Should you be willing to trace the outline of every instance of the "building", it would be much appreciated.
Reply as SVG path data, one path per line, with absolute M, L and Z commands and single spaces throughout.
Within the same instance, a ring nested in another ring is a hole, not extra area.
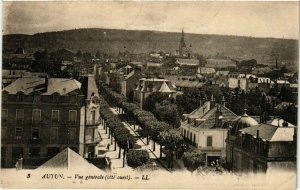
M 228 87 L 232 89 L 238 88 L 242 90 L 247 91 L 249 82 L 248 81 L 246 78 L 230 78 L 232 77 L 228 78 Z
M 182 28 L 181 40 L 180 38 L 179 48 L 177 54 L 177 55 L 181 57 L 185 57 L 190 58 L 191 56 L 192 51 L 191 50 L 191 44 L 190 47 L 187 47 L 185 41 L 184 36 L 184 32 Z
M 272 121 L 269 123 L 263 123 L 257 124 L 254 119 L 246 115 L 237 118 L 228 132 L 228 137 L 226 141 L 226 160 L 230 170 L 238 172 L 268 172 L 274 170 L 288 170 L 295 169 L 296 143 L 295 131 L 297 127 L 289 126 L 285 121 L 279 126 L 280 122 Z M 276 122 L 276 126 L 272 124 Z
M 84 122 L 85 120 L 84 127 L 84 157 L 87 158 L 91 158 L 96 157 L 96 152 L 95 154 L 97 144 L 100 142 L 101 138 L 98 132 L 98 128 L 97 128 L 100 124 L 100 108 L 99 95 L 98 88 L 96 84 L 94 75 L 87 75 L 89 76 L 85 76 L 82 80 L 82 85 L 81 90 L 85 96 L 85 107 Z
M 89 145 L 95 145 L 98 141 L 96 128 L 98 111 L 89 100 L 95 100 L 89 93 L 85 94 L 82 92 L 88 87 L 75 79 L 38 77 L 27 77 L 25 78 L 20 78 L 6 87 L 2 91 L 2 123 L 1 132 L 2 136 L 1 143 L 1 155 L 2 167 L 14 167 L 18 159 L 21 158 L 30 165 L 34 166 L 38 166 L 68 146 L 82 156 L 86 153 L 93 152 Z M 86 90 L 86 92 L 91 92 L 91 90 Z M 95 134 L 93 139 L 91 134 Z
M 200 67 L 197 69 L 197 73 L 203 75 L 212 75 L 216 73 L 216 70 L 214 68 L 208 67 Z
M 135 90 L 134 91 L 134 101 L 135 101 L 140 104 L 141 109 L 143 104 L 143 103 L 146 98 L 152 93 L 164 93 L 169 94 L 169 96 L 175 97 L 176 93 L 176 86 L 173 85 L 170 81 L 166 79 L 148 78 L 140 78 L 137 86 Z
M 206 62 L 205 67 L 215 68 L 215 69 L 219 68 L 217 69 L 224 68 L 236 68 L 237 66 L 235 61 L 228 59 L 206 59 Z
M 177 58 L 175 62 L 175 63 L 180 65 L 181 66 L 199 66 L 199 60 L 197 59 L 192 59 L 184 58 L 186 59 L 182 58 Z
M 225 140 L 227 137 L 227 130 L 232 119 L 236 118 L 236 114 L 234 113 L 225 106 L 225 101 L 221 104 L 215 103 L 212 97 L 212 100 L 206 102 L 198 108 L 189 114 L 185 114 L 182 122 L 180 127 L 182 136 L 195 147 L 195 150 L 200 153 L 205 153 L 206 157 L 206 164 L 209 165 L 214 161 L 219 160 L 225 160 L 226 153 L 225 151 L 226 145 Z
M 140 69 L 136 69 L 132 71 L 127 75 L 123 77 L 125 78 L 122 80 L 121 87 L 121 94 L 125 96 L 131 100 L 133 100 L 133 92 L 136 87 L 138 82 L 139 82 L 139 79 L 145 77 L 144 74 L 141 73 Z

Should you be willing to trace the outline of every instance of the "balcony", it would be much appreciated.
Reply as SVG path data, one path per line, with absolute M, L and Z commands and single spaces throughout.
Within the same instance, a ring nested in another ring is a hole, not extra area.
M 29 138 L 28 144 L 41 144 L 41 139 L 39 138 L 31 138 L 30 140 Z

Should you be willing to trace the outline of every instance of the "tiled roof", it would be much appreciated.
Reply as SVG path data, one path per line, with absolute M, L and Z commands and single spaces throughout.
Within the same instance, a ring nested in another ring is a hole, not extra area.
M 203 121 L 199 123 L 199 125 L 198 126 L 194 126 L 194 124 L 189 124 L 186 122 L 182 122 L 184 125 L 193 127 L 196 129 L 210 129 L 214 128 L 215 124 L 215 120 L 217 111 L 217 107 L 218 105 L 220 109 L 221 107 L 221 110 L 223 118 L 223 123 L 231 121 L 237 117 L 238 116 L 226 107 L 222 105 L 218 104 L 209 110 L 208 111 L 204 111 L 203 108 L 209 105 L 208 104 L 207 101 L 204 105 L 195 110 L 188 115 L 191 116 L 191 117 L 199 119 L 203 119 Z
M 257 136 L 257 131 L 259 131 L 259 138 L 261 138 L 271 142 L 289 141 L 293 141 L 294 131 L 294 127 L 279 127 L 274 125 L 268 124 L 260 124 L 255 126 L 246 128 L 239 130 L 243 133 L 249 134 L 252 136 Z
M 175 84 L 175 86 L 179 87 L 192 88 L 200 88 L 205 84 L 201 82 L 195 81 L 183 80 L 185 81 L 177 81 Z
M 22 92 L 25 94 L 29 94 L 37 90 L 38 89 L 40 90 L 41 88 L 40 87 L 45 84 L 45 78 L 33 77 L 23 77 L 25 78 L 20 78 L 15 81 L 3 89 L 3 91 L 6 91 L 11 94 L 15 94 L 21 91 Z M 45 86 L 43 88 L 45 91 Z

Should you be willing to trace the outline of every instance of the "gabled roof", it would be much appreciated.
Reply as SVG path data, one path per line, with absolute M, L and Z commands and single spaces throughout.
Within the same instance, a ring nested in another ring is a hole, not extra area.
M 167 84 L 165 83 L 167 82 L 163 82 L 159 90 L 157 91 L 161 92 L 165 92 L 169 93 L 170 92 L 174 92 L 172 91 L 171 91 Z
M 260 139 L 261 138 L 271 142 L 294 141 L 293 140 L 294 132 L 294 128 L 296 127 L 279 127 L 274 125 L 268 124 L 263 124 L 265 123 L 251 127 L 245 128 L 240 130 L 240 132 L 256 137 L 257 135 L 257 131 L 259 131 L 258 135 Z
M 214 127 L 216 114 L 217 112 L 217 106 L 215 106 L 202 117 L 202 119 L 205 119 L 206 121 L 198 126 L 198 127 L 202 128 L 206 128 L 209 129 Z M 236 118 L 237 115 L 231 111 L 231 110 L 224 106 L 219 104 L 217 104 L 221 110 L 223 118 L 223 123 L 231 121 Z
M 95 172 L 95 171 L 99 172 L 102 171 L 92 164 L 91 164 L 86 160 L 78 154 L 71 149 L 70 148 L 66 148 L 42 165 L 35 170 L 51 170 L 55 169 L 64 170 L 78 170 L 91 171 Z

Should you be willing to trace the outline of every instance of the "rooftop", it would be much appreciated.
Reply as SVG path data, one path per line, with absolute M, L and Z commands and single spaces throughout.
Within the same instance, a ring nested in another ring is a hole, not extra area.
M 294 135 L 294 131 L 295 127 L 279 127 L 274 125 L 261 123 L 263 124 L 261 124 L 246 128 L 239 130 L 243 133 L 248 134 L 256 138 L 257 132 L 259 130 L 258 137 L 264 139 L 270 142 L 278 142 L 289 141 L 293 141 Z

